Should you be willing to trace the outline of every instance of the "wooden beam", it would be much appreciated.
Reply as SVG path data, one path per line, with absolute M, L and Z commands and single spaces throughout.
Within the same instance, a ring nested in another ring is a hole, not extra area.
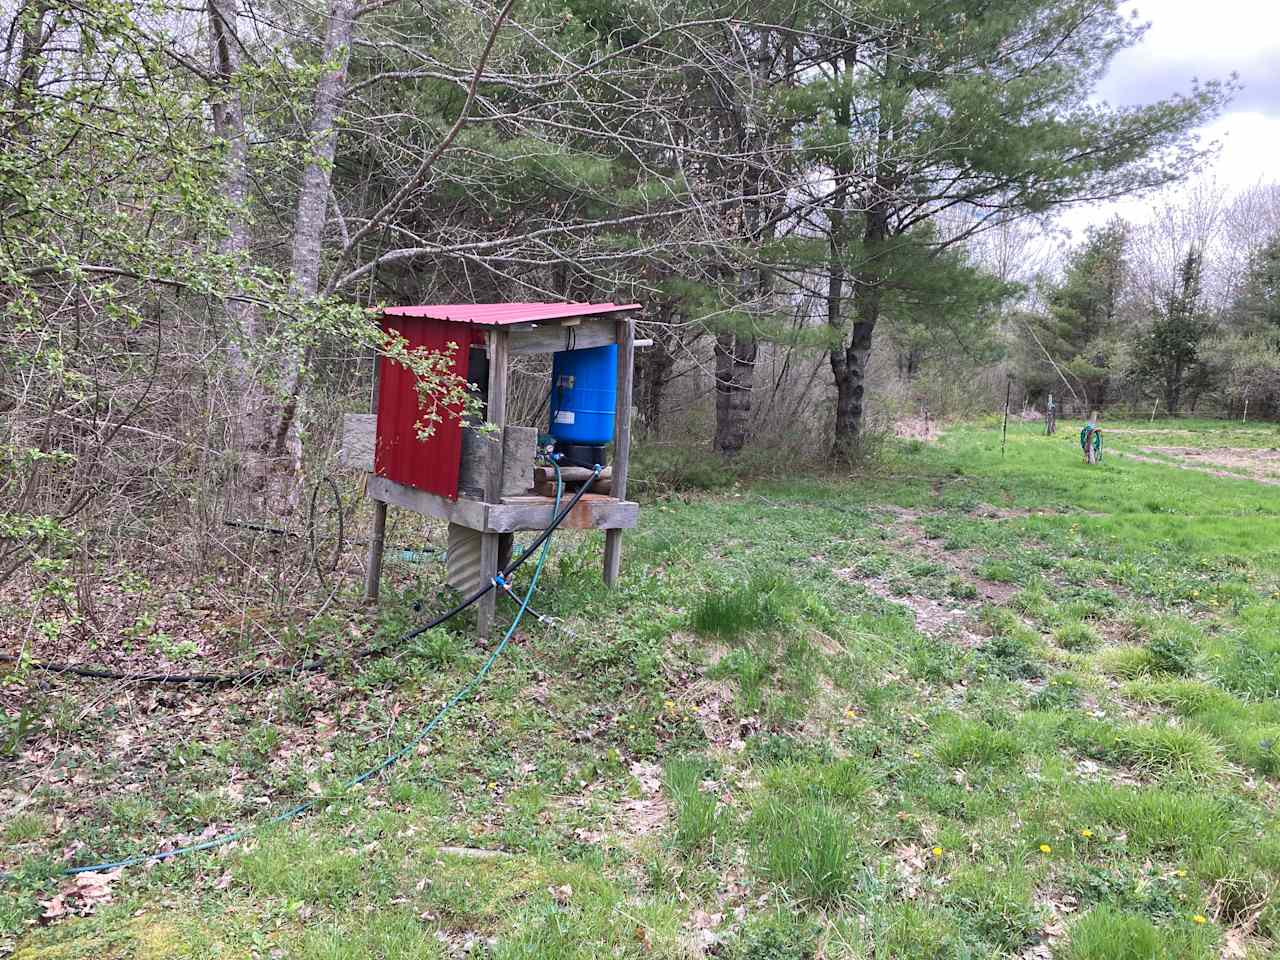
M 364 598 L 366 602 L 377 602 L 380 590 L 380 577 L 383 558 L 387 509 L 386 501 L 374 500 L 374 524 L 370 539 L 366 573 Z
M 510 353 L 514 355 L 557 352 L 572 348 L 584 349 L 616 343 L 616 324 L 611 315 L 583 318 L 580 323 L 568 325 L 555 322 L 543 323 L 533 326 L 515 326 L 510 328 Z
M 488 471 L 484 486 L 484 500 L 488 503 L 497 503 L 501 500 L 505 459 L 504 433 L 506 425 L 510 344 L 510 331 L 500 328 L 494 328 L 488 332 L 488 350 L 489 370 L 487 406 L 487 419 L 497 430 L 493 445 L 489 449 Z M 486 519 L 486 524 L 481 529 L 480 572 L 482 584 L 487 582 L 497 574 L 501 544 L 499 534 L 490 531 L 491 525 Z M 478 634 L 481 641 L 487 641 L 495 618 L 497 594 L 496 590 L 490 590 L 478 603 Z
M 500 543 L 500 534 L 482 533 L 480 547 L 480 586 L 485 585 L 495 576 L 498 566 Z M 487 641 L 491 634 L 495 617 L 497 592 L 496 587 L 484 595 L 477 603 L 478 614 L 477 623 L 478 638 L 482 642 Z
M 367 494 L 370 498 L 480 531 L 486 530 L 486 522 L 489 505 L 479 501 L 460 498 L 455 501 L 377 476 L 369 476 L 367 483 Z
M 506 425 L 510 344 L 510 332 L 496 327 L 488 333 L 489 378 L 487 404 L 487 421 L 498 429 L 489 454 L 488 475 L 485 482 L 484 497 L 486 502 L 497 503 L 501 496 L 504 461 L 504 430 Z
M 635 527 L 639 512 L 638 504 L 608 496 L 586 494 L 562 522 L 561 529 L 618 529 Z M 552 498 L 543 496 L 505 497 L 502 504 L 489 505 L 489 530 L 501 532 L 544 529 L 552 522 L 554 502 Z
M 374 501 L 374 523 L 369 542 L 369 550 L 366 567 L 365 602 L 376 602 L 380 592 L 380 581 L 384 549 L 386 520 L 388 507 L 386 501 Z M 380 353 L 374 350 L 369 413 L 362 417 L 358 415 L 352 426 L 354 434 L 360 435 L 367 431 L 367 439 L 361 440 L 361 447 L 367 445 L 367 468 L 364 467 L 364 453 L 357 454 L 353 448 L 351 456 L 369 476 L 373 474 L 381 362 Z M 346 445 L 346 421 L 344 417 L 344 448 Z
M 635 340 L 634 317 L 628 316 L 616 321 L 615 333 L 618 344 L 618 378 L 615 419 L 614 460 L 612 467 L 612 495 L 620 501 L 625 501 L 629 466 Z M 606 533 L 603 576 L 606 584 L 613 587 L 620 575 L 622 542 L 622 528 L 610 528 Z
M 462 498 L 455 501 L 392 481 L 384 477 L 370 476 L 367 482 L 367 494 L 370 498 L 485 533 L 507 533 L 525 530 L 543 530 L 552 520 L 554 503 L 551 497 L 531 495 L 504 497 L 500 503 L 493 504 Z M 634 528 L 639 512 L 638 504 L 613 497 L 587 493 L 562 525 L 570 529 Z
M 559 474 L 565 485 L 581 485 L 594 474 L 590 468 L 569 465 L 560 467 Z M 556 471 L 554 467 L 548 466 L 534 467 L 534 483 L 554 483 L 556 479 Z M 596 479 L 595 483 L 610 480 L 612 476 L 612 467 L 605 467 Z M 591 492 L 600 492 L 594 484 Z

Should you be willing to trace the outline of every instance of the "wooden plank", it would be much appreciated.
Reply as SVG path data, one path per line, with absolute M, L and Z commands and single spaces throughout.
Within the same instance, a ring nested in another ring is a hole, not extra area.
M 369 545 L 364 594 L 366 602 L 377 602 L 380 590 L 380 577 L 383 558 L 387 509 L 386 502 L 374 500 L 374 523 Z
M 579 324 L 563 325 L 552 322 L 531 326 L 519 326 L 510 329 L 510 351 L 512 355 L 559 352 L 568 349 L 584 349 L 616 343 L 616 326 L 611 314 L 583 319 Z
M 372 474 L 374 467 L 374 447 L 376 439 L 376 414 L 362 414 L 348 413 L 343 415 L 338 461 L 343 466 Z
M 499 328 L 489 331 L 489 377 L 487 407 L 487 420 L 498 429 L 497 453 L 489 453 L 489 469 L 484 488 L 484 500 L 489 503 L 495 503 L 501 498 L 504 458 L 502 438 L 506 423 L 506 413 L 508 390 L 509 349 L 510 345 L 509 332 Z
M 599 529 L 634 528 L 638 520 L 639 504 L 605 496 L 586 494 L 562 523 L 562 529 Z M 490 529 L 503 532 L 544 529 L 552 522 L 554 502 L 550 497 L 505 498 L 502 504 L 489 505 L 489 519 Z
M 592 476 L 593 471 L 587 467 L 569 466 L 560 467 L 560 476 L 564 483 L 580 485 L 586 482 Z M 554 468 L 549 466 L 539 466 L 534 469 L 534 483 L 555 483 L 556 477 L 556 472 Z M 609 481 L 612 476 L 612 467 L 605 467 L 596 480 L 596 484 Z M 593 492 L 604 492 L 596 490 L 593 483 Z
M 455 501 L 411 487 L 399 484 L 386 478 L 371 475 L 368 480 L 367 495 L 372 499 L 464 526 L 474 530 L 484 530 L 489 505 L 480 501 L 461 498 Z
M 517 495 L 527 492 L 533 484 L 533 467 L 538 433 L 537 428 L 509 425 L 503 431 L 504 443 L 500 445 L 495 434 L 483 434 L 477 427 L 465 426 L 463 430 L 459 478 L 459 493 L 474 499 L 485 499 L 485 485 L 488 479 L 492 458 L 503 452 L 503 469 L 500 496 Z
M 554 498 L 555 494 L 555 483 L 550 481 L 536 482 L 531 492 L 543 497 Z M 596 480 L 590 488 L 593 493 L 608 495 L 612 493 L 611 480 Z M 582 484 L 565 485 L 564 500 Z
M 503 463 L 502 483 L 500 496 L 517 495 L 527 491 L 532 487 L 534 463 L 536 453 L 538 429 L 534 427 L 507 425 L 504 430 Z
M 482 533 L 480 548 L 480 585 L 487 583 L 497 573 L 500 544 L 500 535 L 495 533 Z M 491 633 L 495 617 L 497 593 L 496 587 L 484 595 L 478 602 L 478 638 L 483 642 L 488 640 Z
M 611 493 L 621 501 L 625 501 L 628 477 L 631 430 L 635 341 L 634 317 L 628 316 L 616 321 L 616 336 L 619 344 L 618 357 L 618 380 L 615 422 L 614 456 Z M 603 576 L 606 584 L 612 586 L 620 576 L 622 541 L 621 529 L 614 528 L 606 533 Z
M 542 530 L 551 523 L 553 498 L 533 495 L 506 497 L 497 505 L 461 498 L 455 501 L 399 484 L 382 477 L 370 476 L 368 480 L 368 496 L 373 499 L 483 532 L 504 533 L 526 530 Z M 638 504 L 611 496 L 587 493 L 562 525 L 566 528 L 586 529 L 634 528 L 639 512 Z

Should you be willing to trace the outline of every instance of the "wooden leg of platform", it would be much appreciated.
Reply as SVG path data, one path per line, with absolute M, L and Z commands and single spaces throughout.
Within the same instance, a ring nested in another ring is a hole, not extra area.
M 513 554 L 514 534 L 510 533 L 504 533 L 499 535 L 499 541 L 497 567 L 500 571 L 510 564 Z
M 365 602 L 377 602 L 380 589 L 380 578 L 383 558 L 387 504 L 382 501 L 374 501 L 374 525 L 370 540 L 365 585 Z
M 603 576 L 605 584 L 611 587 L 615 585 L 620 573 L 623 529 L 610 529 L 605 531 L 605 543 Z
M 488 583 L 498 570 L 498 566 L 501 535 L 496 533 L 481 533 L 480 564 L 481 575 L 484 583 Z M 478 603 L 478 637 L 481 642 L 487 642 L 490 637 L 495 617 L 497 594 L 497 587 L 487 593 Z

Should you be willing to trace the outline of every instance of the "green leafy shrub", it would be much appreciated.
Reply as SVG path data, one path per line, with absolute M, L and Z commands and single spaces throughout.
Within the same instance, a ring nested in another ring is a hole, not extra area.
M 823 762 L 831 759 L 831 751 L 827 742 L 808 743 L 790 735 L 764 732 L 750 735 L 745 742 L 745 752 L 748 758 L 755 762 L 770 764 L 777 764 L 789 762 Z
M 987 943 L 1003 951 L 1013 952 L 1030 943 L 1042 923 L 1040 912 L 1033 903 L 1033 884 L 1023 867 L 991 864 L 958 870 L 945 890 L 945 903 L 965 918 L 965 924 Z
M 988 668 L 1001 675 L 1014 679 L 1039 678 L 1044 672 L 1038 649 L 1038 635 L 1008 610 L 988 607 L 982 618 L 991 634 L 980 648 L 980 653 Z
M 1218 672 L 1221 683 L 1235 692 L 1258 699 L 1280 698 L 1280 603 L 1257 604 L 1242 611 L 1238 628 L 1229 639 L 1228 653 L 1220 662 Z

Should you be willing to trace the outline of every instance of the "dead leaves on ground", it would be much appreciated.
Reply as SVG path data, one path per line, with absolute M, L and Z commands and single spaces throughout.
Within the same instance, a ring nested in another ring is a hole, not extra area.
M 109 904 L 113 898 L 111 886 L 121 876 L 122 868 L 107 872 L 87 872 L 76 875 L 64 882 L 55 896 L 48 900 L 39 901 L 43 909 L 41 921 L 48 924 L 70 916 L 87 916 L 95 912 L 99 905 Z

